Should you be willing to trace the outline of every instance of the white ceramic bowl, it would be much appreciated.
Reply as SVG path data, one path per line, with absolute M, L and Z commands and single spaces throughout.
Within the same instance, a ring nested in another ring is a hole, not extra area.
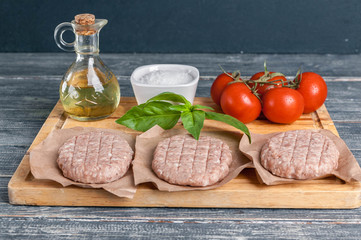
M 149 99 L 163 92 L 173 92 L 177 94 L 183 95 L 186 99 L 192 103 L 194 99 L 199 79 L 199 72 L 197 68 L 190 66 L 186 65 L 170 64 L 156 64 L 152 65 L 147 65 L 136 68 L 133 72 L 131 76 L 131 82 L 134 93 L 138 104 L 141 104 L 145 102 Z M 145 75 L 156 71 L 173 71 L 179 73 L 187 73 L 191 76 L 192 80 L 189 82 L 181 84 L 170 84 L 164 85 L 148 84 L 138 81 Z

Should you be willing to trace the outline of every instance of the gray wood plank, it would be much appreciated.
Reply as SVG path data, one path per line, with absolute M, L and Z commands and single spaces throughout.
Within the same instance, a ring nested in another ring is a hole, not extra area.
M 216 76 L 220 73 L 219 65 L 221 65 L 228 71 L 240 70 L 244 76 L 249 76 L 255 73 L 263 70 L 263 64 L 266 59 L 270 70 L 276 70 L 290 76 L 294 75 L 300 66 L 305 71 L 310 71 L 317 72 L 326 76 L 361 76 L 361 56 L 357 54 L 353 55 L 335 55 L 327 54 L 323 55 L 311 54 L 210 54 L 101 54 L 101 57 L 104 61 L 116 75 L 129 76 L 136 67 L 148 64 L 163 63 L 186 64 L 196 66 L 203 76 Z M 0 75 L 23 76 L 49 76 L 49 80 L 52 75 L 62 76 L 66 71 L 75 58 L 75 53 L 0 53 Z
M 14 123 L 18 125 L 18 127 L 16 128 L 12 128 L 0 129 L 0 145 L 14 144 L 19 145 L 25 145 L 30 146 L 30 145 L 34 139 L 43 124 L 40 122 L 38 122 L 23 124 L 21 122 L 17 122 L 19 123 Z M 20 127 L 21 125 L 26 126 L 24 127 Z
M 340 238 L 357 239 L 357 235 L 349 234 L 358 231 L 358 223 L 361 219 L 359 210 L 314 210 L 266 209 L 194 209 L 154 208 L 90 208 L 80 207 L 76 208 L 64 207 L 49 207 L 15 206 L 6 205 L 1 207 L 8 213 L 2 215 L 0 222 L 5 230 L 1 236 L 21 236 L 28 235 L 42 239 L 44 234 L 55 235 L 59 238 L 77 239 L 92 236 L 97 238 L 104 237 L 114 237 L 118 236 L 129 237 L 151 236 L 156 239 L 170 236 L 174 237 L 207 238 L 213 237 L 220 238 L 236 238 L 242 236 L 253 239 L 271 239 L 278 238 L 293 239 L 312 238 L 332 239 L 336 236 Z
M 361 100 L 360 96 L 361 82 L 356 81 L 344 82 L 333 81 L 331 82 L 327 82 L 328 88 L 328 95 L 325 104 L 334 122 L 361 122 Z
M 245 220 L 221 222 L 223 223 L 209 221 L 190 222 L 176 221 L 166 221 L 154 222 L 151 220 L 132 221 L 126 222 L 115 220 L 108 221 L 89 219 L 75 219 L 71 218 L 57 219 L 47 218 L 46 222 L 42 219 L 17 217 L 15 218 L 5 218 L 3 236 L 18 239 L 29 237 L 32 239 L 47 239 L 50 235 L 54 239 L 120 239 L 129 239 L 133 238 L 148 239 L 207 239 L 211 238 L 220 239 L 313 239 L 317 238 L 328 239 L 342 238 L 353 239 L 359 238 L 348 233 L 357 231 L 357 225 L 352 223 L 348 224 L 332 223 L 307 222 L 307 224 L 294 222 L 285 222 L 281 220 L 273 221 L 249 221 Z
M 48 116 L 52 108 L 48 107 L 49 108 L 42 108 L 38 109 L 34 108 L 31 109 L 27 108 L 25 110 L 23 105 L 23 110 L 22 108 L 20 112 L 19 109 L 1 109 L 0 114 L 0 125 L 4 125 L 5 127 L 8 122 L 8 120 L 18 120 L 20 119 L 22 124 L 27 124 L 27 121 L 32 120 L 38 120 L 42 122 L 43 123 L 46 119 Z M 56 100 L 52 105 L 52 107 L 56 104 Z M 33 101 L 33 104 L 35 104 L 35 101 Z M 33 105 L 31 106 L 35 106 L 37 105 Z
M 361 124 L 360 122 L 356 123 L 340 123 L 336 122 L 335 125 L 338 131 L 341 138 L 346 142 L 347 146 L 351 149 L 360 150 L 361 144 Z
M 50 217 L 53 218 L 77 218 L 76 214 L 82 213 L 78 218 L 94 219 L 95 220 L 102 219 L 110 221 L 125 221 L 129 220 L 140 221 L 144 220 L 146 221 L 150 220 L 154 222 L 177 221 L 189 222 L 194 221 L 199 223 L 200 221 L 210 222 L 245 221 L 274 221 L 297 222 L 301 221 L 308 222 L 332 223 L 338 221 L 341 223 L 350 223 L 361 220 L 361 211 L 358 209 L 347 210 L 329 209 L 315 209 L 311 210 L 297 209 L 228 209 L 206 208 L 117 208 L 95 207 L 55 207 L 33 206 L 15 206 L 3 203 L 0 206 L 10 214 L 6 216 L 11 217 L 21 216 L 32 217 L 35 215 L 40 218 Z
M 49 81 L 46 79 L 37 79 L 34 77 L 25 77 L 27 78 L 11 79 L 1 79 L 2 86 L 0 89 L 0 109 L 26 109 L 22 111 L 37 109 L 52 109 L 58 99 L 58 89 L 60 82 L 60 77 L 58 78 L 59 82 Z M 361 89 L 361 81 L 352 81 L 348 82 L 340 81 L 328 81 L 328 97 L 325 103 L 334 121 L 361 121 L 361 101 L 359 97 L 359 89 Z M 207 78 L 203 78 L 199 83 L 196 96 L 209 97 L 210 88 L 215 76 Z M 123 79 L 119 81 L 121 89 L 122 96 L 134 96 L 132 88 L 128 80 Z M 33 113 L 33 115 L 39 114 L 42 118 L 46 111 L 38 111 Z M 0 113 L 0 115 L 10 117 L 9 112 Z M 14 111 L 14 118 L 16 115 L 16 111 Z M 22 114 L 21 110 L 18 114 Z M 35 86 L 34 82 L 38 83 Z
M 3 177 L 11 177 L 13 173 L 14 173 L 26 152 L 28 148 L 28 145 L 23 145 L 9 144 L 7 145 L 0 145 L 0 178 Z M 3 187 L 1 181 L 0 183 L 0 188 Z

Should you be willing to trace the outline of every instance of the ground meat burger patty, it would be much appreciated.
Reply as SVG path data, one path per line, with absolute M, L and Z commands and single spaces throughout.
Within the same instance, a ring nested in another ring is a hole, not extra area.
M 57 161 L 59 166 L 62 171 L 64 176 L 75 181 L 85 183 L 106 183 L 114 181 L 122 177 L 127 172 L 133 156 L 133 151 L 126 140 L 120 136 L 109 132 L 102 132 L 94 131 L 69 138 L 58 151 L 59 155 Z
M 231 151 L 228 145 L 220 140 L 207 136 L 201 136 L 198 141 L 188 135 L 177 135 L 169 138 L 165 139 L 159 143 L 154 153 L 154 158 L 152 164 L 152 168 L 158 177 L 172 184 L 196 186 L 206 186 L 214 184 L 223 179 L 228 174 L 230 165 L 232 161 Z
M 333 141 L 326 136 L 320 133 L 309 130 L 295 130 L 281 133 L 269 139 L 262 149 L 261 154 L 261 164 L 273 174 L 284 178 L 301 179 L 312 179 L 332 173 L 338 166 L 339 153 Z

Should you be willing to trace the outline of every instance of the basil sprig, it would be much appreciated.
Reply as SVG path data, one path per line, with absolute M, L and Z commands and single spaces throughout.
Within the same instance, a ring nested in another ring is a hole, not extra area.
M 204 111 L 202 109 L 214 110 L 213 108 L 206 106 L 195 104 L 197 105 L 192 105 L 187 99 L 180 95 L 170 92 L 164 92 L 150 99 L 145 103 L 139 105 L 132 108 L 128 111 L 120 118 L 116 120 L 116 123 L 120 124 L 132 129 L 143 132 L 148 130 L 157 124 L 165 130 L 175 127 L 180 117 L 184 127 L 194 138 L 198 140 L 205 119 L 215 120 L 220 121 L 233 126 L 245 133 L 248 137 L 251 143 L 251 137 L 247 126 L 235 118 L 228 115 L 214 112 Z

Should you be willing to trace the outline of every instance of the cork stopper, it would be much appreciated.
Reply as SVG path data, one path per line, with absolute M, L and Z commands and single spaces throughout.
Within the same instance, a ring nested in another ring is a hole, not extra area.
M 95 23 L 95 16 L 92 14 L 85 13 L 83 14 L 79 14 L 75 16 L 75 23 L 81 25 L 85 26 L 80 29 L 82 30 L 77 30 L 77 34 L 82 35 L 91 35 L 96 33 L 96 30 L 94 30 L 87 26 L 92 25 Z
M 75 16 L 75 21 L 77 24 L 84 25 L 91 25 L 95 23 L 95 16 L 92 14 L 84 13 L 86 14 L 79 14 Z

